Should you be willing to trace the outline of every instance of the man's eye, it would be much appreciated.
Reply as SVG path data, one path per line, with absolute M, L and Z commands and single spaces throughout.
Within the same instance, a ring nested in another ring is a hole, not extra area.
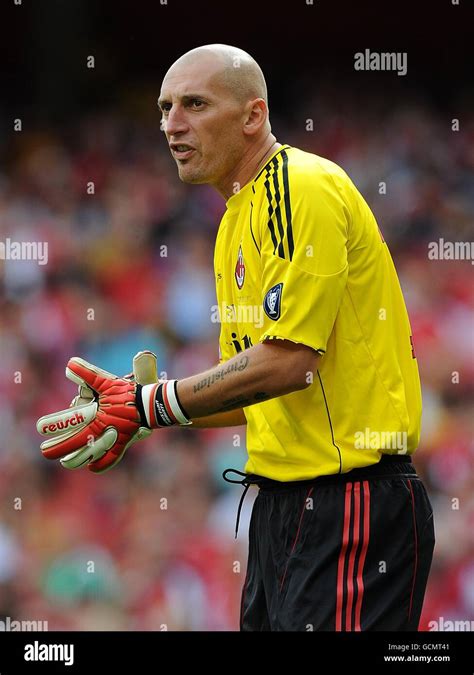
M 202 101 L 199 99 L 193 99 L 191 102 L 194 107 L 201 107 L 203 105 L 203 101 Z
M 168 112 L 169 112 L 170 108 L 171 108 L 170 104 L 165 104 L 167 103 L 163 104 L 162 103 L 161 109 L 163 113 Z

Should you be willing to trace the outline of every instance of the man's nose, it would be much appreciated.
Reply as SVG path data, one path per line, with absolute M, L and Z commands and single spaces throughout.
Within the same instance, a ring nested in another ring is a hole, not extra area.
M 167 118 L 164 121 L 164 127 L 168 136 L 172 136 L 177 134 L 182 133 L 187 131 L 188 127 L 185 116 L 181 107 L 172 107 L 168 114 Z

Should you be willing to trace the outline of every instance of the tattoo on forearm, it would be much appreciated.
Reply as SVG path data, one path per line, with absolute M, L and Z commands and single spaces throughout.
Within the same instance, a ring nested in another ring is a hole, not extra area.
M 226 400 L 222 402 L 222 407 L 217 412 L 226 412 L 235 409 L 244 407 L 250 405 L 251 401 L 243 396 L 237 396 Z
M 216 411 L 218 412 L 225 412 L 236 409 L 241 408 L 260 402 L 269 398 L 269 395 L 263 392 L 257 392 L 253 398 L 246 398 L 243 396 L 237 396 L 233 398 L 223 401 L 223 406 Z
M 227 365 L 216 371 L 210 376 L 202 380 L 193 386 L 194 394 L 205 388 L 208 388 L 218 381 L 223 381 L 226 375 L 233 372 L 239 372 L 243 370 L 247 367 L 249 360 L 248 356 L 243 355 L 237 362 Z

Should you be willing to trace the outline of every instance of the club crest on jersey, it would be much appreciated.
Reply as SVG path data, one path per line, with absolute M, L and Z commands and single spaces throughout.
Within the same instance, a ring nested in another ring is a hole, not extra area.
M 283 285 L 283 283 L 279 283 L 272 287 L 267 293 L 264 299 L 263 305 L 266 315 L 271 319 L 275 321 L 280 318 L 281 310 L 281 300 Z
M 235 277 L 237 285 L 239 290 L 243 287 L 245 276 L 245 267 L 243 257 L 242 248 L 240 244 L 237 261 L 235 269 Z

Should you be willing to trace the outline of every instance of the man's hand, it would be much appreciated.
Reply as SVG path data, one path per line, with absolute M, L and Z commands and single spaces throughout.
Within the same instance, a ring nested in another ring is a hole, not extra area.
M 89 469 L 95 473 L 101 473 L 117 464 L 131 444 L 150 435 L 151 430 L 145 425 L 135 405 L 136 393 L 139 386 L 158 382 L 156 357 L 152 352 L 146 351 L 137 353 L 133 361 L 133 373 L 125 378 L 119 378 L 80 359 L 71 359 L 66 370 L 66 375 L 80 385 L 78 395 L 74 398 L 70 408 L 41 418 L 37 424 L 38 432 L 49 437 L 40 447 L 47 458 L 54 459 L 60 458 L 61 463 L 65 468 L 74 469 L 87 464 Z
M 75 468 L 88 464 L 91 471 L 98 473 L 110 468 L 119 462 L 127 449 L 137 438 L 140 427 L 144 425 L 136 405 L 136 395 L 138 384 L 129 379 L 121 378 L 100 369 L 79 358 L 71 358 L 66 369 L 67 377 L 77 383 L 81 388 L 88 387 L 94 393 L 94 399 L 89 403 L 43 417 L 37 423 L 38 432 L 50 438 L 41 445 L 44 456 L 50 459 L 61 459 L 64 466 Z

